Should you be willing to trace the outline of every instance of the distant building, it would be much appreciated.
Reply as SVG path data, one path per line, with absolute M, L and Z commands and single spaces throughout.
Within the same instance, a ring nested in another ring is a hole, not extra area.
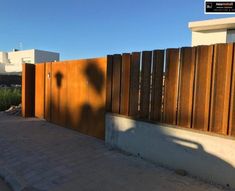
M 0 52 L 0 73 L 17 73 L 22 71 L 22 63 L 33 63 L 31 64 L 37 63 L 48 62 L 59 61 L 59 53 L 52 52 L 39 50 L 33 49 L 29 50 L 14 50 L 11 52 Z
M 213 19 L 209 20 L 190 22 L 189 22 L 188 26 L 190 30 L 191 28 L 192 34 L 192 46 L 203 45 L 208 45 L 218 43 L 224 43 L 235 42 L 235 17 L 231 18 Z

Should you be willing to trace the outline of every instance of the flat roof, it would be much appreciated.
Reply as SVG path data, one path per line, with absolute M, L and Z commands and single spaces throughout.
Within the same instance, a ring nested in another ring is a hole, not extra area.
M 17 52 L 22 53 L 22 52 L 33 51 L 38 51 L 50 53 L 54 53 L 59 54 L 58 52 L 43 50 L 35 49 L 28 49 L 26 50 L 20 50 L 5 52 L 7 53 L 11 53 L 15 52 L 13 53 Z
M 189 22 L 188 24 L 188 28 L 189 28 L 193 31 L 204 31 L 208 30 L 225 29 L 235 29 L 235 17 L 229 17 L 231 18 L 226 18 L 214 19 L 199 21 Z

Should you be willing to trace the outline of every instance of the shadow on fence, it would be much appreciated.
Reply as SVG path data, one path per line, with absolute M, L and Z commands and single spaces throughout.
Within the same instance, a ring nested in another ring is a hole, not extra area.
M 85 63 L 64 63 L 63 67 L 67 67 L 65 68 L 57 69 L 52 79 L 51 96 L 50 107 L 46 107 L 51 109 L 47 112 L 51 112 L 51 121 L 62 126 L 65 126 L 77 130 L 82 133 L 104 139 L 104 134 L 105 102 L 105 80 L 106 78 L 104 70 L 100 68 L 105 67 L 105 63 L 101 63 L 94 61 L 86 60 Z M 72 69 L 77 71 L 77 73 L 73 71 L 69 72 L 69 67 L 73 67 Z M 53 62 L 52 67 L 53 68 L 53 64 L 58 64 Z M 70 64 L 70 66 L 66 66 L 66 64 Z M 53 82 L 54 79 L 57 82 Z

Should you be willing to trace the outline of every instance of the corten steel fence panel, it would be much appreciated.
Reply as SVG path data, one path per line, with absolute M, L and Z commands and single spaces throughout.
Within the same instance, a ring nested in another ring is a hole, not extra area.
M 106 58 L 101 58 L 97 59 L 91 59 L 74 61 L 70 61 L 66 62 L 67 68 L 67 86 L 67 123 L 68 127 L 72 128 L 82 133 L 99 138 L 104 139 L 104 132 L 105 130 L 104 125 L 106 94 Z
M 233 62 L 232 79 L 232 85 L 230 95 L 231 99 L 230 100 L 230 108 L 229 125 L 229 135 L 234 136 L 235 136 L 235 58 L 234 60 L 235 52 L 235 48 L 233 51 Z
M 35 100 L 35 117 L 42 118 L 44 118 L 44 106 L 45 84 L 45 64 L 43 63 L 39 63 L 35 65 L 35 93 L 36 91 Z
M 119 113 L 120 111 L 120 99 L 121 81 L 121 72 L 122 60 L 122 56 L 118 54 L 114 55 L 113 56 L 113 72 L 112 89 L 112 112 L 115 113 Z
M 165 79 L 164 98 L 163 120 L 164 123 L 176 125 L 177 108 L 178 88 L 179 67 L 179 49 L 167 49 L 166 52 L 166 66 Z
M 52 64 L 52 68 L 51 81 L 52 79 L 51 86 L 51 92 L 52 96 L 51 103 L 51 121 L 57 124 L 62 126 L 66 126 L 66 114 L 67 98 L 67 94 L 66 90 L 67 86 L 67 73 L 66 64 L 63 62 L 55 62 L 53 63 Z
M 227 134 L 228 129 L 229 105 L 230 91 L 231 83 L 231 79 L 233 55 L 233 44 L 216 44 L 214 48 L 214 56 L 213 73 L 212 90 L 211 94 L 210 127 L 210 131 L 217 133 L 223 134 Z
M 51 92 L 51 83 L 52 73 L 51 68 L 52 70 L 52 64 L 51 62 L 47 62 L 46 64 L 45 62 L 45 73 L 44 77 L 45 83 L 45 118 L 47 121 L 51 121 L 51 95 L 52 97 Z
M 125 115 L 129 115 L 129 101 L 130 97 L 129 93 L 130 89 L 130 71 L 131 59 L 131 55 L 126 53 L 122 55 L 122 63 L 121 80 L 121 95 L 120 102 L 121 100 L 120 109 L 120 114 Z
M 106 79 L 107 59 L 105 58 L 98 58 L 100 59 L 95 59 L 87 60 L 86 67 L 84 63 L 84 70 L 83 70 L 89 85 L 88 88 L 88 93 L 87 98 L 88 96 L 89 105 L 85 105 L 84 110 L 83 115 L 81 115 L 81 120 L 85 121 L 84 122 L 84 126 L 87 130 L 87 134 L 93 136 L 103 139 L 104 139 L 105 135 L 105 114 L 106 92 Z M 91 118 L 87 118 L 85 117 L 90 116 Z
M 142 54 L 142 58 L 141 83 L 140 100 L 140 118 L 145 119 L 149 119 L 149 113 L 150 95 L 150 84 L 151 70 L 152 52 L 150 51 L 143 51 Z
M 94 59 L 80 60 L 49 63 L 41 64 L 37 64 L 36 89 L 35 87 L 36 95 L 36 100 L 38 105 L 37 116 L 43 117 L 41 106 L 45 105 L 45 113 L 44 117 L 48 120 L 59 125 L 72 128 L 86 134 L 99 138 L 104 139 L 105 125 L 105 114 L 106 92 L 106 80 L 107 58 L 98 58 Z M 25 84 L 27 76 L 25 74 L 23 83 Z M 26 73 L 32 75 L 32 71 Z M 24 70 L 23 75 L 28 70 Z M 25 95 L 24 94 L 24 101 L 26 100 Z M 30 108 L 28 103 L 27 108 Z
M 35 65 L 31 64 L 23 64 L 22 67 L 22 116 L 25 117 L 32 117 L 34 116 L 35 100 Z
M 131 71 L 130 80 L 130 100 L 129 111 L 129 115 L 134 117 L 138 117 L 139 114 L 138 109 L 139 93 L 140 71 L 140 52 L 133 52 L 131 58 L 131 64 L 130 73 Z
M 210 103 L 211 77 L 212 73 L 213 53 L 213 46 L 198 46 L 197 49 L 197 55 L 196 62 L 195 75 L 194 96 L 193 112 L 192 121 L 192 128 L 200 130 L 208 131 L 209 127 L 209 115 Z
M 230 94 L 230 107 L 229 124 L 229 135 L 235 136 L 235 58 L 234 60 L 235 53 L 235 49 L 233 49 L 233 62 L 232 79 L 232 86 Z
M 67 63 L 66 61 L 67 69 L 67 73 L 69 74 L 67 77 L 67 82 L 68 80 L 67 87 L 67 124 L 69 128 L 76 129 L 81 132 L 85 134 L 85 130 L 84 130 L 80 127 L 78 125 L 80 122 L 80 108 L 83 104 L 83 101 L 82 101 L 87 94 L 87 88 L 86 90 L 87 85 L 87 81 L 83 78 L 82 78 L 80 70 L 81 70 L 83 66 L 81 66 L 82 62 L 83 61 L 77 62 L 79 61 L 68 61 Z
M 162 107 L 162 95 L 163 77 L 164 58 L 164 50 L 154 50 L 153 53 L 153 62 L 152 81 L 152 97 L 151 104 L 150 119 L 155 121 L 159 122 L 161 121 L 161 117 L 162 111 L 161 113 Z
M 180 63 L 179 83 L 178 104 L 177 121 L 177 125 L 190 128 L 191 126 L 191 122 L 193 105 L 193 101 L 194 81 L 195 64 L 196 58 L 196 49 L 194 46 L 193 48 L 189 47 L 184 47 L 186 48 L 181 48 L 181 56 L 180 60 L 181 64 Z
M 111 112 L 112 110 L 112 78 L 113 72 L 112 74 L 113 68 L 113 57 L 112 55 L 108 55 L 107 58 L 107 73 L 106 77 L 107 75 L 106 86 L 106 111 Z

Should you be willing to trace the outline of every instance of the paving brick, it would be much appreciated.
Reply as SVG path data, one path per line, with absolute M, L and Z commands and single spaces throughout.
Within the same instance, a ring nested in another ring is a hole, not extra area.
M 173 172 L 149 163 L 138 158 L 126 155 L 118 151 L 112 150 L 105 146 L 104 142 L 102 141 L 56 125 L 48 123 L 46 121 L 33 118 L 24 118 L 13 116 L 7 116 L 1 112 L 0 117 L 0 175 L 6 176 L 9 181 L 17 191 L 34 191 L 38 190 L 49 191 L 86 191 L 90 190 L 99 191 L 120 191 L 118 190 L 126 191 L 133 190 L 137 191 L 144 190 L 185 191 L 190 189 L 192 191 L 201 191 L 210 190 L 221 191 L 222 188 L 211 185 L 198 180 L 193 179 L 187 176 L 182 177 Z

